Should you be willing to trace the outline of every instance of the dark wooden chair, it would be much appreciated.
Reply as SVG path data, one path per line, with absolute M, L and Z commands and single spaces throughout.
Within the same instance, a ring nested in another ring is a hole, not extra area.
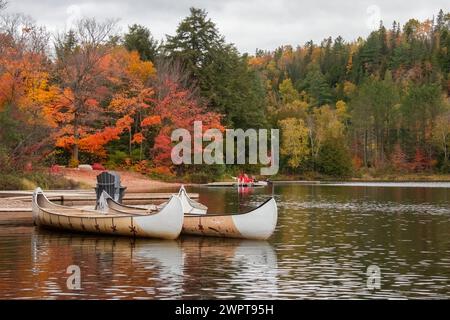
M 97 176 L 97 186 L 95 187 L 96 195 L 96 210 L 98 206 L 98 202 L 103 191 L 105 191 L 113 199 L 117 202 L 122 203 L 123 198 L 126 188 L 126 187 L 121 186 L 120 177 L 116 172 L 103 172 Z

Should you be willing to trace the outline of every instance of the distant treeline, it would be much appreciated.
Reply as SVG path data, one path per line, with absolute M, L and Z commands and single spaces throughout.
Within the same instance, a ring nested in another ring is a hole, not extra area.
M 140 25 L 132 25 L 124 35 L 117 34 L 114 20 L 102 22 L 91 19 L 81 19 L 70 31 L 51 37 L 45 29 L 34 24 L 32 20 L 21 14 L 11 15 L 3 14 L 0 26 L 0 171 L 20 170 L 35 165 L 67 164 L 74 167 L 81 162 L 100 162 L 112 167 L 128 167 L 144 173 L 166 176 L 188 175 L 194 180 L 210 179 L 241 167 L 219 165 L 199 167 L 173 166 L 170 159 L 172 129 L 183 127 L 192 130 L 194 120 L 203 120 L 204 127 L 263 128 L 281 128 L 281 172 L 288 174 L 315 172 L 328 176 L 345 177 L 366 170 L 401 172 L 449 172 L 450 116 L 448 97 L 450 90 L 450 14 L 441 10 L 434 19 L 421 22 L 412 19 L 402 26 L 395 22 L 390 29 L 382 25 L 365 39 L 347 42 L 340 37 L 294 47 L 285 45 L 271 52 L 257 50 L 255 55 L 240 54 L 233 44 L 227 43 L 204 10 L 191 8 L 190 15 L 181 21 L 174 35 L 160 42 L 153 38 L 149 29 Z M 251 171 L 256 168 L 246 165 L 245 170 Z

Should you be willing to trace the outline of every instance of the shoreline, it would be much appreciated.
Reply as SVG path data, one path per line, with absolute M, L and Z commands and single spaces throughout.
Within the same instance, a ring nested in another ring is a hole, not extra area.
M 329 182 L 381 182 L 385 183 L 394 182 L 420 182 L 424 183 L 429 182 L 450 182 L 450 174 L 438 174 L 420 175 L 408 174 L 396 175 L 380 175 L 380 177 L 376 177 L 365 175 L 361 177 L 351 177 L 340 179 L 341 178 L 326 177 L 310 178 L 299 176 L 291 175 L 293 176 L 282 175 L 273 179 L 268 179 L 274 182 L 287 182 L 291 181 L 310 182 L 316 182 L 320 183 Z
M 130 171 L 110 170 L 119 173 L 121 180 L 121 185 L 127 188 L 126 191 L 133 193 L 156 192 L 161 189 L 174 187 L 178 187 L 183 183 L 171 182 L 167 182 L 165 181 L 152 179 L 140 173 Z M 85 189 L 91 190 L 95 187 L 97 182 L 96 177 L 103 171 L 87 170 L 64 168 L 61 173 L 65 178 L 76 182 L 83 186 L 84 191 Z

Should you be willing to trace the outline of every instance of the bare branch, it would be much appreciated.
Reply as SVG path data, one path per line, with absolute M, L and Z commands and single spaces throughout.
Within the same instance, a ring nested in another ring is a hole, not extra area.
M 44 27 L 37 26 L 31 17 L 21 14 L 5 14 L 0 17 L 0 32 L 9 37 L 14 44 L 16 48 L 20 48 L 29 52 L 35 53 L 46 54 L 47 52 L 50 35 L 49 34 Z
M 100 23 L 94 18 L 85 18 L 78 21 L 76 25 L 76 31 L 78 35 L 78 39 L 80 43 L 84 45 L 88 45 L 96 47 L 100 45 L 105 44 L 111 36 L 115 35 L 117 28 L 117 20 L 109 19 L 104 22 Z
M 5 9 L 8 3 L 6 0 L 0 0 L 0 10 Z

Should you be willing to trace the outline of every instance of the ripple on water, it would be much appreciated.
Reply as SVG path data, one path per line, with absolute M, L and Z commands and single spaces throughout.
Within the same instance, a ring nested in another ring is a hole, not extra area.
M 128 239 L 48 232 L 31 227 L 0 225 L 0 298 L 92 299 L 97 298 L 120 299 L 176 298 L 191 299 L 217 298 L 224 299 L 297 299 L 301 298 L 336 299 L 360 298 L 365 299 L 450 298 L 450 192 L 442 188 L 425 188 L 370 186 L 298 186 L 276 186 L 273 191 L 279 207 L 279 219 L 275 234 L 269 241 L 248 241 L 244 240 L 184 237 L 176 241 L 140 240 L 133 242 Z M 238 196 L 234 190 L 208 190 L 206 204 L 216 211 L 236 212 Z M 72 264 L 80 265 L 82 277 L 82 290 L 75 292 L 66 289 L 66 267 Z M 240 195 L 241 209 L 256 206 L 265 200 L 271 191 L 260 190 L 252 194 Z M 381 289 L 373 291 L 367 288 L 367 268 L 370 264 L 379 266 L 381 273 Z

